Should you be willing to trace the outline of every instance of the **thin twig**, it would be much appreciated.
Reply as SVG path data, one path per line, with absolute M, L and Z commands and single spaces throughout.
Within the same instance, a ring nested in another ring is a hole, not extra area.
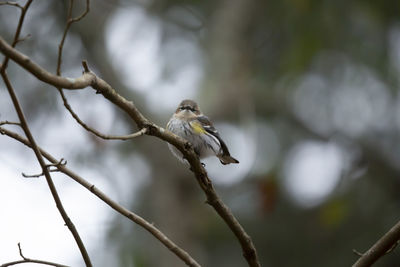
M 23 255 L 21 245 L 19 241 L 18 245 L 19 253 L 21 257 L 25 260 L 27 260 L 27 258 Z
M 28 0 L 24 6 L 23 7 L 18 4 L 16 6 L 20 7 L 21 11 L 20 19 L 19 20 L 16 31 L 14 37 L 14 39 L 11 46 L 14 48 L 19 41 L 20 35 L 27 10 L 28 10 L 33 0 Z M 9 58 L 10 57 L 6 56 L 3 61 L 0 70 L 2 71 L 6 69 L 8 64 Z M 12 3 L 10 2 L 5 2 L 8 3 Z
M 19 4 L 15 2 L 5 1 L 7 2 L 0 2 L 0 5 L 6 5 L 18 7 L 18 8 L 23 9 L 23 7 Z
M 30 175 L 26 174 L 23 172 L 21 173 L 24 178 L 38 178 L 45 175 L 44 172 L 40 173 L 41 174 L 36 174 Z M 59 170 L 57 169 L 50 169 L 47 171 L 52 172 L 59 172 Z
M 100 138 L 107 140 L 128 140 L 142 135 L 146 133 L 147 129 L 144 128 L 137 132 L 129 135 L 118 136 L 116 135 L 106 135 L 89 126 L 80 119 L 78 115 L 74 112 L 67 99 L 64 93 L 62 88 L 58 87 L 57 88 L 62 98 L 65 107 L 76 121 L 80 124 L 83 128 L 92 133 Z M 61 76 L 61 69 L 63 49 L 66 38 L 69 30 L 72 24 L 79 21 L 86 16 L 89 11 L 90 4 L 89 0 L 86 1 L 86 10 L 79 16 L 75 18 L 72 18 L 72 13 L 74 2 L 74 0 L 70 0 L 69 5 L 67 17 L 67 22 L 60 42 L 58 47 L 58 51 L 57 68 L 56 72 L 58 76 Z M 84 64 L 85 70 L 88 69 L 87 64 Z
M 84 12 L 79 16 L 74 18 L 72 18 L 71 23 L 77 22 L 79 21 L 87 15 L 90 9 L 90 1 L 88 0 L 86 0 L 86 8 Z
M 47 168 L 49 172 L 59 172 L 59 166 L 65 166 L 67 163 L 67 161 L 62 158 L 61 159 L 61 160 L 57 162 L 49 164 L 46 164 L 46 168 Z M 22 172 L 22 176 L 25 178 L 38 178 L 45 175 L 45 174 L 42 170 L 42 173 L 38 174 L 28 175 Z M 51 167 L 56 167 L 55 169 L 51 169 Z
M 62 158 L 57 162 L 49 164 L 46 164 L 46 168 L 47 168 L 49 172 L 59 172 L 59 166 L 65 166 L 67 163 L 67 161 Z M 38 178 L 45 175 L 46 174 L 42 171 L 43 172 L 39 174 L 29 175 L 28 175 L 22 172 L 22 176 L 25 178 Z M 50 167 L 57 167 L 54 169 L 50 169 Z
M 79 116 L 74 112 L 72 108 L 69 104 L 67 99 L 62 89 L 59 89 L 59 92 L 63 101 L 64 107 L 68 110 L 71 115 L 77 122 L 79 124 L 86 130 L 92 133 L 98 137 L 107 140 L 127 140 L 135 138 L 143 135 L 147 132 L 147 128 L 143 128 L 137 132 L 128 135 L 124 135 L 118 136 L 120 135 L 108 135 L 104 134 L 89 126 L 79 118 Z
M 56 263 L 42 260 L 32 259 L 28 258 L 23 255 L 22 250 L 20 243 L 18 243 L 19 254 L 23 260 L 15 261 L 2 264 L 0 267 L 6 267 L 19 264 L 30 263 L 34 263 L 52 266 L 59 267 L 69 267 L 69 266 Z
M 400 241 L 400 240 L 397 240 L 392 246 L 390 249 L 385 252 L 385 254 L 388 254 L 392 252 L 398 245 Z
M 22 42 L 26 40 L 31 37 L 31 34 L 27 34 L 27 35 L 23 37 L 18 39 L 17 42 L 18 43 Z
M 61 75 L 61 70 L 62 56 L 63 48 L 70 26 L 75 22 L 77 22 L 84 18 L 88 13 L 90 8 L 90 1 L 86 0 L 86 8 L 84 12 L 79 16 L 75 18 L 72 18 L 72 13 L 74 0 L 70 0 L 69 5 L 67 17 L 67 21 L 63 34 L 62 38 L 58 47 L 58 51 L 57 68 L 57 75 Z
M 36 64 L 28 57 L 11 47 L 0 37 L 0 51 L 11 58 L 22 67 L 35 76 L 40 80 L 57 87 L 61 87 L 67 89 L 82 89 L 89 86 L 99 92 L 106 98 L 128 114 L 135 122 L 139 128 L 148 128 L 147 134 L 157 137 L 175 146 L 184 156 L 190 164 L 196 179 L 201 188 L 207 196 L 207 203 L 212 206 L 233 232 L 241 245 L 243 254 L 249 266 L 256 267 L 260 266 L 255 247 L 250 237 L 243 228 L 229 209 L 222 201 L 217 194 L 206 172 L 192 146 L 187 146 L 188 142 L 184 139 L 154 124 L 145 117 L 141 113 L 132 102 L 127 100 L 116 92 L 109 84 L 91 72 L 85 71 L 82 76 L 74 79 L 57 76 L 50 73 Z
M 18 122 L 13 122 L 9 121 L 5 120 L 7 121 L 0 121 L 0 126 L 3 125 L 16 125 L 20 126 L 21 124 Z
M 151 223 L 147 221 L 138 215 L 130 211 L 126 208 L 122 206 L 115 201 L 110 198 L 103 192 L 80 176 L 69 169 L 64 165 L 58 165 L 58 170 L 65 174 L 83 186 L 96 196 L 103 201 L 113 209 L 130 220 L 144 228 L 164 245 L 173 253 L 185 262 L 188 266 L 195 267 L 200 267 L 200 264 L 195 261 L 187 252 L 178 246 L 172 241 L 164 234 Z M 0 132 L 16 140 L 29 147 L 32 147 L 28 140 L 14 132 L 1 127 L 0 128 Z M 43 149 L 39 148 L 42 155 L 49 161 L 53 163 L 57 163 L 57 159 Z
M 364 254 L 355 249 L 352 250 L 354 254 L 360 256 L 360 257 L 364 255 Z

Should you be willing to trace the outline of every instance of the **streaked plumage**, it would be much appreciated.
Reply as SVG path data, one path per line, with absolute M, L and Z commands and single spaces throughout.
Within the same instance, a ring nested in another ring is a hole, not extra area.
M 195 151 L 199 156 L 201 158 L 212 156 L 217 156 L 222 164 L 239 163 L 235 158 L 231 157 L 228 148 L 211 122 L 208 118 L 202 114 L 197 104 L 191 100 L 185 100 L 181 102 L 176 111 L 170 120 L 167 125 L 167 129 L 190 142 L 193 146 Z M 180 151 L 173 146 L 169 144 L 169 148 L 178 159 L 184 160 Z

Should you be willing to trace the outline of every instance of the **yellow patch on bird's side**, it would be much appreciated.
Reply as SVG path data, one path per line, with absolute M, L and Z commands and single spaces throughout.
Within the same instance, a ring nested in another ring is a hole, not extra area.
M 206 131 L 199 122 L 194 121 L 190 122 L 190 123 L 193 129 L 196 133 L 201 134 L 206 133 Z

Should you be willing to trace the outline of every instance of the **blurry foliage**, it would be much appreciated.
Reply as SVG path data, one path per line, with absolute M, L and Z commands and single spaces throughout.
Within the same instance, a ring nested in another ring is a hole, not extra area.
M 254 240 L 263 266 L 348 266 L 357 260 L 351 249 L 366 250 L 399 219 L 399 186 L 400 168 L 398 79 L 400 68 L 393 61 L 400 60 L 400 39 L 390 38 L 395 33 L 400 34 L 400 1 L 328 1 L 296 0 L 274 1 L 173 1 L 167 0 L 143 1 L 104 1 L 92 1 L 91 13 L 78 25 L 73 26 L 65 48 L 63 69 L 70 77 L 80 73 L 80 60 L 86 58 L 99 75 L 115 87 L 121 94 L 134 101 L 144 114 L 150 113 L 154 121 L 166 121 L 169 115 L 152 113 L 143 100 L 145 92 L 135 90 L 123 82 L 119 73 L 107 59 L 105 28 L 109 18 L 117 8 L 141 7 L 162 24 L 161 62 L 166 40 L 190 33 L 199 46 L 205 62 L 204 75 L 198 97 L 204 110 L 210 117 L 245 125 L 252 120 L 267 124 L 278 135 L 280 150 L 276 155 L 275 164 L 264 173 L 249 172 L 241 182 L 227 185 L 217 185 L 217 188 Z M 126 158 L 131 152 L 140 154 L 151 169 L 148 179 L 124 201 L 135 211 L 156 224 L 164 232 L 207 267 L 244 266 L 239 247 L 232 234 L 221 221 L 203 202 L 204 198 L 190 172 L 170 155 L 165 144 L 153 138 L 145 137 L 139 140 L 104 146 L 94 145 L 93 149 L 79 158 L 102 169 L 101 161 L 108 161 L 107 157 L 97 157 L 97 153 L 106 149 L 116 149 Z M 295 145 L 309 139 L 335 143 L 345 153 L 343 174 L 333 192 L 319 205 L 306 208 L 293 201 L 284 188 L 282 175 L 285 161 Z M 116 248 L 102 257 L 111 257 L 122 266 L 183 266 L 174 256 L 140 228 L 115 215 L 109 230 L 109 246 Z M 24 30 L 33 36 L 19 47 L 48 69 L 54 71 L 57 43 L 61 35 L 66 13 L 66 1 L 35 1 L 35 7 Z M 56 110 L 66 116 L 55 91 L 35 81 L 24 90 L 18 85 L 30 118 L 42 126 L 47 110 Z M 349 129 L 333 125 L 338 121 L 350 129 L 369 106 L 365 105 L 355 111 L 353 103 L 364 97 L 374 104 L 381 95 L 388 95 L 388 101 L 378 102 L 378 108 L 387 108 L 381 117 L 367 116 L 366 120 L 386 120 L 383 125 L 368 121 L 358 134 L 352 135 Z M 350 83 L 355 77 L 364 82 L 368 77 L 379 82 L 381 86 L 371 95 L 367 89 Z M 396 266 L 400 260 L 400 253 L 397 249 L 377 262 L 376 266 Z M 9 38 L 14 26 L 2 13 L 0 17 L 0 34 Z M 132 129 L 130 122 L 118 126 L 126 117 L 116 110 L 111 129 Z M 310 76 L 319 78 L 321 87 L 308 84 L 310 90 L 300 90 L 300 83 Z M 350 104 L 346 107 L 334 97 L 341 88 Z M 256 147 L 271 140 L 262 137 L 249 136 L 248 142 L 257 142 Z M 256 161 L 259 166 L 268 155 L 259 150 Z M 312 100 L 296 109 L 299 99 Z M 334 110 L 344 111 L 344 115 L 334 118 Z M 11 72 L 14 80 L 22 75 L 20 71 Z M 84 98 L 89 102 L 98 95 L 88 94 Z M 360 169 L 365 169 L 356 178 L 350 175 Z M 346 93 L 355 86 L 359 94 Z M 70 97 L 81 97 L 80 91 Z M 368 70 L 357 77 L 361 70 Z M 14 12 L 12 8 L 1 9 Z

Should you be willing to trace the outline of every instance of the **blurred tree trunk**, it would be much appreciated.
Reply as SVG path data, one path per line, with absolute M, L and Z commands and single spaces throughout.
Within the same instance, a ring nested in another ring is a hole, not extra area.
M 250 95 L 252 88 L 249 89 L 250 81 L 252 54 L 250 42 L 248 40 L 250 27 L 252 26 L 252 17 L 253 11 L 256 6 L 254 1 L 230 0 L 220 1 L 210 26 L 211 32 L 207 39 L 210 44 L 208 49 L 210 65 L 206 69 L 206 83 L 210 83 L 205 89 L 203 97 L 207 99 L 207 103 L 214 108 L 214 112 L 225 117 L 229 114 L 235 113 L 238 109 L 238 104 L 247 104 L 251 103 Z

